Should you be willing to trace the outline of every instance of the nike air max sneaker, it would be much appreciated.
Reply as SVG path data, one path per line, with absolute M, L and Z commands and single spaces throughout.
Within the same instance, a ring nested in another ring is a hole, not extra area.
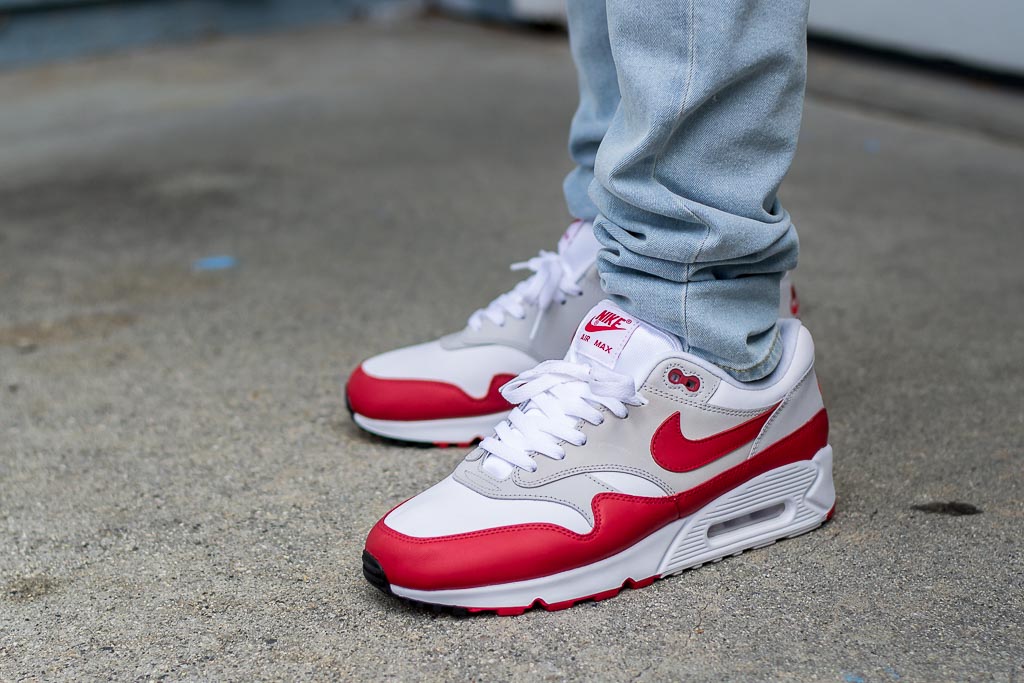
M 550 610 L 614 596 L 623 586 L 643 587 L 662 577 L 812 530 L 831 517 L 835 499 L 827 418 L 814 370 L 812 337 L 797 319 L 780 321 L 784 358 L 770 376 L 755 383 L 738 383 L 714 365 L 682 351 L 678 339 L 631 317 L 608 302 L 602 302 L 583 318 L 564 361 L 547 361 L 521 374 L 502 391 L 515 408 L 445 480 L 390 511 L 370 532 L 363 557 L 364 575 L 375 587 L 395 596 L 445 609 L 514 615 L 538 605 Z
M 547 252 L 511 268 L 533 270 L 530 277 L 471 316 L 464 330 L 434 341 L 392 351 L 365 360 L 349 377 L 346 387 L 347 402 L 357 425 L 372 433 L 397 440 L 440 445 L 468 445 L 490 433 L 495 423 L 504 418 L 512 407 L 498 391 L 503 384 L 543 361 L 564 358 L 579 319 L 603 297 L 596 268 L 596 256 L 600 248 L 589 222 L 575 221 L 558 243 L 557 253 Z M 781 283 L 780 316 L 796 315 L 799 308 L 788 273 Z
M 434 341 L 394 350 L 365 360 L 351 375 L 346 386 L 347 401 L 357 426 L 380 436 L 411 442 L 467 445 L 489 434 L 511 408 L 499 391 L 501 385 L 544 360 L 564 357 L 578 320 L 603 297 L 595 264 L 599 246 L 589 222 L 575 221 L 558 242 L 557 253 L 545 252 L 511 268 L 533 271 L 531 276 L 471 316 L 463 330 Z

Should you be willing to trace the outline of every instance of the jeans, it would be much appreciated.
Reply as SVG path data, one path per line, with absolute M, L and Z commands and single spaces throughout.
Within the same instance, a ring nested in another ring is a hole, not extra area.
M 577 218 L 595 220 L 595 234 L 603 246 L 597 263 L 606 295 L 633 315 L 678 335 L 688 351 L 713 362 L 741 381 L 759 380 L 774 370 L 782 353 L 777 324 L 780 278 L 797 264 L 798 244 L 795 228 L 775 194 L 792 161 L 799 132 L 806 75 L 806 26 L 809 0 L 568 0 L 570 42 L 579 77 L 580 102 L 570 130 L 570 154 L 576 165 L 563 184 L 569 211 Z

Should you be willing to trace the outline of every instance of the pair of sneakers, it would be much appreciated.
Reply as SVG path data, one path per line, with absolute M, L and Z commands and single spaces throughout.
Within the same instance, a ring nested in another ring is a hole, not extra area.
M 663 577 L 813 529 L 832 516 L 834 501 L 827 419 L 815 373 L 812 337 L 795 317 L 799 304 L 788 277 L 783 280 L 780 311 L 783 357 L 773 374 L 757 382 L 740 383 L 712 364 L 683 351 L 678 338 L 634 318 L 602 298 L 595 262 L 599 246 L 589 223 L 577 222 L 562 236 L 556 253 L 546 252 L 514 268 L 530 269 L 533 275 L 470 317 L 465 330 L 436 340 L 367 359 L 350 377 L 345 392 L 354 421 L 363 429 L 387 438 L 442 446 L 482 440 L 444 481 L 392 509 L 370 531 L 363 556 L 364 576 L 387 594 L 451 611 L 519 614 L 533 606 L 558 609 L 615 595 L 624 586 L 641 587 Z

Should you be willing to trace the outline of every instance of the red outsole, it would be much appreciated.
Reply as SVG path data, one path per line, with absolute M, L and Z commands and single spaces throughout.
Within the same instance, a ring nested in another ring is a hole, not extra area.
M 432 445 L 438 448 L 468 448 L 473 446 L 477 443 L 482 440 L 480 436 L 470 441 L 462 442 L 433 442 Z

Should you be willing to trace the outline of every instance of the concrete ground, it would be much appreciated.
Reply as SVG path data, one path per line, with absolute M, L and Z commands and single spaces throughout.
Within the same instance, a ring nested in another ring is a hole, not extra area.
M 450 472 L 461 451 L 401 448 L 360 434 L 344 412 L 340 378 L 364 356 L 457 329 L 472 310 L 517 281 L 506 265 L 552 245 L 567 221 L 560 198 L 565 129 L 574 105 L 574 75 L 563 38 L 434 21 L 331 28 L 223 41 L 0 74 L 0 679 L 450 679 L 950 681 L 1024 681 L 1024 510 L 1022 398 L 1024 387 L 1024 232 L 1018 206 L 1024 186 L 1024 145 L 1010 116 L 921 117 L 885 101 L 907 95 L 898 70 L 856 69 L 854 88 L 844 90 L 841 58 L 812 79 L 800 154 L 782 196 L 801 227 L 802 264 L 796 276 L 832 420 L 839 510 L 832 523 L 810 534 L 594 604 L 512 618 L 439 616 L 392 602 L 362 580 L 359 555 L 366 532 L 383 511 Z M 967 85 L 937 78 L 912 83 L 926 102 L 961 101 Z M 957 516 L 914 509 L 952 501 L 974 505 L 981 514 Z M 236 259 L 226 270 L 194 269 L 195 260 L 219 254 Z M 1020 94 L 999 93 L 993 106 L 1024 113 Z

